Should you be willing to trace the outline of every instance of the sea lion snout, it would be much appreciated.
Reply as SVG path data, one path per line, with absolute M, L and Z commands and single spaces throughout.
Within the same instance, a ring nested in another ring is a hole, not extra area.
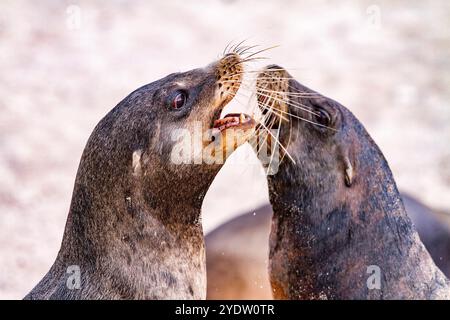
M 217 86 L 219 91 L 218 93 L 221 103 L 228 103 L 234 96 L 237 92 L 240 86 L 242 79 L 243 75 L 243 71 L 242 60 L 238 54 L 234 53 L 228 53 L 221 59 L 217 62 L 216 67 Z
M 353 135 L 350 127 L 342 131 L 343 121 L 343 113 L 346 112 L 339 103 L 325 97 L 299 83 L 281 66 L 273 64 L 262 69 L 258 74 L 256 86 L 257 101 L 264 118 L 260 121 L 263 133 L 269 129 L 279 130 L 276 136 L 275 143 L 279 144 L 283 154 L 287 155 L 294 164 L 298 162 L 305 163 L 311 172 L 317 169 L 315 164 L 322 163 L 323 168 L 341 168 L 336 174 L 342 176 L 341 182 L 349 187 L 353 184 L 355 176 L 354 160 L 348 137 Z M 289 145 L 295 141 L 296 147 L 291 149 Z M 334 165 L 335 161 L 342 162 L 339 166 Z M 327 174 L 332 174 L 329 169 Z

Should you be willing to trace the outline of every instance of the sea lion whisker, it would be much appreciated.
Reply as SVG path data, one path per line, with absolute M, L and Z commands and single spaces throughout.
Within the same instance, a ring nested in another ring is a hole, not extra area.
M 245 39 L 240 42 L 234 47 L 232 52 L 239 54 L 239 52 L 238 52 L 241 46 L 244 42 L 248 40 L 248 39 L 249 38 Z
M 266 60 L 270 58 L 268 57 L 252 57 L 254 58 L 244 59 L 240 60 L 242 61 L 237 62 L 230 67 L 232 67 L 236 65 L 241 64 L 248 62 L 252 62 L 258 60 Z M 245 74 L 245 71 L 242 73 Z
M 315 97 L 320 98 L 323 97 L 319 94 L 315 93 L 306 93 L 308 92 L 302 93 L 294 93 L 287 91 L 279 91 L 267 89 L 266 92 L 272 92 L 282 94 L 287 96 L 300 97 L 309 97 L 307 98 Z M 264 88 L 259 87 L 262 89 Z
M 259 87 L 258 85 L 257 89 L 266 92 L 271 92 L 276 93 L 281 95 L 292 96 L 298 97 L 296 96 L 305 97 L 311 97 L 311 95 L 291 94 L 290 92 L 286 91 L 281 91 L 269 89 L 266 87 Z
M 266 76 L 268 77 L 261 77 L 258 75 L 262 73 L 258 70 L 246 70 L 239 73 L 235 73 L 236 75 L 241 74 L 247 74 L 251 73 L 252 74 L 254 73 L 259 74 L 253 78 L 258 79 L 294 79 L 293 77 L 285 77 L 287 78 L 280 77 L 276 77 L 268 75 Z M 278 70 L 270 70 L 270 72 L 278 72 Z
M 299 116 L 291 113 L 287 111 L 283 110 L 273 107 L 273 108 L 282 113 L 287 114 L 290 116 L 318 126 L 326 128 L 335 131 L 339 131 L 335 129 L 321 124 L 305 118 Z M 263 96 L 270 99 L 276 100 L 280 102 L 285 103 L 288 105 L 299 108 L 312 114 L 318 116 L 318 114 L 308 109 L 292 104 L 292 102 L 278 99 L 272 96 L 267 95 L 263 93 L 258 93 L 258 95 Z
M 241 92 L 237 93 L 232 94 L 234 93 L 231 94 L 233 98 L 239 95 L 248 100 L 248 98 L 249 100 L 251 96 L 245 94 Z M 241 103 L 243 107 L 247 107 L 245 106 L 249 104 Z M 254 115 L 254 111 L 252 114 L 252 118 Z
M 275 48 L 280 47 L 280 45 L 273 45 L 275 46 L 268 47 L 255 52 L 250 54 L 251 55 L 246 56 L 245 59 L 247 59 L 254 56 L 258 54 Z
M 276 152 L 271 152 L 271 156 L 269 161 L 269 165 L 268 168 L 270 169 L 275 153 Z M 278 129 L 276 135 L 277 133 L 277 140 L 280 145 L 281 145 L 281 141 L 280 143 L 279 140 L 280 129 Z M 282 120 L 280 116 L 279 120 L 279 124 L 278 128 L 281 128 L 281 120 Z
M 251 80 L 253 81 L 269 79 L 275 79 L 272 77 L 265 78 L 249 77 L 247 75 L 247 80 Z M 240 72 L 242 73 L 238 73 L 230 75 L 230 77 L 235 76 L 241 75 L 244 74 L 244 75 L 249 74 L 246 72 Z M 293 78 L 291 78 L 278 78 L 278 80 L 289 80 Z M 308 96 L 312 95 L 314 94 L 308 94 Z M 224 80 L 227 81 L 231 81 L 229 80 Z M 299 94 L 294 94 L 297 95 Z
M 262 77 L 258 76 L 261 72 L 257 70 L 243 70 L 245 71 L 238 72 L 231 75 L 229 76 L 233 76 L 245 74 L 250 74 L 257 73 L 258 75 L 254 77 L 250 78 L 255 80 L 262 79 L 273 79 L 275 78 L 281 80 L 286 80 L 295 79 L 292 77 L 276 77 L 268 75 L 267 77 Z M 279 70 L 269 70 L 272 72 L 276 72 Z M 263 57 L 266 59 L 267 59 L 267 57 Z
M 287 141 L 286 146 L 288 146 L 290 144 L 292 135 L 292 122 L 290 122 L 289 130 L 289 134 L 288 143 Z M 285 156 L 285 154 L 283 154 L 280 160 L 280 164 L 282 162 Z
M 312 111 L 304 105 L 294 103 L 290 100 L 279 99 L 275 97 L 272 97 L 272 99 L 274 99 L 278 101 L 278 102 L 285 103 L 290 106 L 297 108 L 314 115 L 317 116 L 319 116 L 320 115 Z M 264 93 L 259 92 L 256 94 L 263 96 L 267 98 L 268 97 L 270 97 Z M 257 88 L 257 90 L 259 89 L 261 88 Z
M 237 54 L 242 55 L 242 52 L 248 48 L 250 46 L 243 46 L 239 48 L 236 52 Z
M 272 95 L 268 95 L 261 93 L 257 93 L 260 95 L 268 98 L 268 102 L 264 105 L 258 105 L 268 111 L 279 118 L 289 122 L 289 119 L 288 119 L 281 114 L 283 114 L 302 120 L 306 122 L 326 128 L 336 131 L 335 129 L 307 119 L 296 115 L 284 110 L 279 109 L 274 106 L 276 101 L 284 103 L 303 110 L 308 112 L 314 115 L 318 115 L 310 110 L 294 104 L 290 101 L 287 101 L 282 99 L 278 99 Z M 238 90 L 235 94 L 231 93 L 234 98 L 242 105 L 244 106 L 246 105 L 236 98 L 236 96 L 238 93 L 243 95 L 244 97 L 249 98 L 249 96 L 244 94 Z M 271 106 L 267 105 L 270 100 L 273 102 Z M 233 89 L 240 88 L 236 86 L 232 86 Z M 245 85 L 241 85 L 239 86 L 245 88 Z M 264 90 L 261 88 L 257 88 L 257 90 Z M 265 90 L 271 93 L 273 93 L 269 90 Z M 254 110 L 253 113 L 254 115 Z
M 229 68 L 231 68 L 237 65 L 246 63 L 247 62 L 251 62 L 257 60 L 263 60 L 270 59 L 267 57 L 254 57 L 252 58 L 246 58 L 242 59 L 239 61 L 231 65 Z M 244 71 L 243 74 L 245 73 Z
M 255 48 L 261 45 L 254 45 L 252 46 L 247 46 L 244 50 L 240 52 L 240 55 L 242 55 L 246 53 L 247 51 Z
M 238 93 L 237 92 L 235 93 L 231 93 L 232 96 L 234 100 L 240 104 L 244 107 L 247 105 L 244 103 L 237 97 Z M 244 98 L 248 99 L 248 96 L 245 95 L 241 93 L 238 94 L 241 94 Z
M 313 121 L 296 115 L 290 114 L 290 116 L 298 119 L 312 124 L 315 125 L 331 130 L 337 132 L 338 130 L 331 127 L 326 126 L 319 123 Z
M 269 107 L 269 106 L 260 105 L 263 109 L 276 115 L 280 118 L 281 118 L 286 121 L 289 122 L 289 119 L 285 117 L 281 114 L 280 114 L 275 111 L 283 111 L 272 106 Z M 290 115 L 289 113 L 286 114 Z
M 266 134 L 260 146 L 261 146 L 260 150 L 258 150 L 257 154 L 258 156 L 261 154 L 262 150 L 262 146 L 266 145 L 265 144 L 269 147 L 269 134 Z M 275 118 L 273 117 L 269 118 L 271 119 L 266 119 L 271 121 L 267 124 L 267 128 L 264 128 L 264 131 L 267 131 L 272 130 L 272 127 L 275 121 Z M 259 137 L 260 133 L 258 136 Z
M 288 156 L 294 164 L 296 164 L 295 160 L 293 158 L 289 153 L 287 150 L 281 143 L 271 132 L 263 123 L 260 123 L 267 131 L 275 140 L 280 146 L 283 150 Z
M 288 112 L 280 109 L 274 108 L 275 109 L 294 118 L 310 123 L 318 126 L 332 130 L 337 132 L 338 130 L 331 127 L 327 126 L 321 124 L 305 118 L 299 116 Z
M 270 121 L 271 122 L 266 124 L 268 128 L 263 127 L 264 130 L 266 131 L 270 130 L 273 125 L 275 117 L 267 116 L 266 114 L 262 120 L 263 124 Z M 262 147 L 264 144 L 268 143 L 268 139 L 269 135 L 267 134 L 266 134 L 261 144 L 258 145 L 261 147 L 261 148 L 256 150 L 257 152 L 257 156 L 259 156 L 262 150 Z M 261 134 L 255 130 L 254 135 L 259 137 Z
M 240 55 L 241 55 L 248 51 L 249 50 L 250 50 L 259 46 L 261 45 L 253 45 L 249 46 L 245 45 L 247 46 L 239 46 L 241 47 L 237 49 L 236 52 L 237 53 Z M 245 39 L 247 40 L 243 40 L 246 41 L 250 38 Z
M 228 49 L 228 52 L 225 54 L 229 54 L 234 52 L 234 48 L 238 45 L 236 44 L 231 45 Z
M 295 79 L 292 77 L 285 77 L 287 78 L 280 77 L 276 77 L 268 75 L 266 76 L 268 77 L 262 77 L 256 76 L 255 79 L 290 79 Z M 255 73 L 259 75 L 262 73 L 258 70 L 245 70 L 245 71 L 238 73 L 235 74 L 251 74 Z M 280 70 L 270 70 L 270 72 L 277 72 Z
M 249 72 L 255 73 L 268 75 L 270 72 L 274 72 L 285 71 L 284 69 L 269 69 L 262 72 L 259 70 L 249 70 Z
M 225 56 L 227 52 L 228 47 L 230 46 L 233 41 L 232 39 L 229 43 L 228 41 L 228 43 L 224 49 L 222 53 L 223 56 Z
M 290 80 L 295 78 L 289 77 L 282 77 L 270 76 L 264 77 L 258 76 L 254 78 L 257 80 Z
M 253 57 L 251 58 L 245 58 L 241 61 L 243 62 L 247 62 L 257 60 L 266 60 L 271 58 L 267 57 Z
M 274 116 L 271 114 L 266 114 L 260 122 L 265 128 L 267 130 L 271 130 L 276 120 L 276 116 Z M 263 107 L 266 108 L 272 112 L 270 113 L 274 113 L 273 108 L 275 101 L 272 101 L 271 105 L 269 105 L 270 100 L 269 100 L 265 103 L 264 103 Z M 262 146 L 268 141 L 268 136 L 267 134 L 263 141 Z M 257 150 L 257 154 L 258 156 L 261 150 Z M 278 141 L 278 142 L 281 146 L 281 142 Z M 266 124 L 268 126 L 265 126 L 262 124 Z M 278 136 L 278 132 L 277 130 L 277 134 Z

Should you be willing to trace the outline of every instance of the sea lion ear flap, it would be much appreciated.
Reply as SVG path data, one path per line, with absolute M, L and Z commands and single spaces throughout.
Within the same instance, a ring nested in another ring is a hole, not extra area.
M 347 187 L 351 187 L 354 182 L 356 173 L 356 169 L 354 164 L 355 162 L 352 156 L 353 155 L 352 151 L 347 148 L 340 148 L 341 154 L 341 158 L 343 162 L 345 184 Z
M 354 168 L 348 156 L 346 155 L 344 156 L 345 172 L 345 183 L 347 187 L 351 187 L 354 177 Z

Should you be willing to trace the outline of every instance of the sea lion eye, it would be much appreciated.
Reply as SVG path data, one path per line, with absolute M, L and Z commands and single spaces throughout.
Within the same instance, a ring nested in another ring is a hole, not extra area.
M 174 96 L 173 101 L 172 99 L 171 105 L 173 109 L 178 109 L 182 108 L 185 104 L 187 99 L 187 94 L 182 91 L 177 91 Z
M 331 117 L 328 112 L 322 109 L 318 109 L 315 111 L 316 115 L 316 122 L 321 125 L 327 127 L 329 127 L 331 123 Z

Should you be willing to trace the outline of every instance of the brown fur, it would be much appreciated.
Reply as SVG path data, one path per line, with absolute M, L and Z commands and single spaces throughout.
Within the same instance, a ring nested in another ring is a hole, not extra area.
M 174 164 L 170 157 L 175 142 L 170 139 L 174 129 L 185 129 L 192 131 L 195 123 L 199 121 L 205 130 L 211 127 L 226 103 L 232 99 L 235 89 L 227 88 L 221 81 L 231 77 L 239 81 L 241 68 L 239 55 L 229 54 L 220 60 L 202 69 L 173 74 L 138 89 L 129 95 L 104 117 L 94 130 L 87 143 L 81 159 L 75 183 L 72 200 L 61 247 L 55 262 L 48 273 L 25 298 L 30 299 L 203 299 L 206 295 L 206 277 L 203 233 L 200 218 L 200 209 L 205 193 L 222 164 Z M 81 272 L 81 289 L 69 289 L 66 284 L 69 276 L 66 269 L 72 265 L 79 265 Z M 188 95 L 185 107 L 175 110 L 169 106 L 177 90 L 185 90 Z

